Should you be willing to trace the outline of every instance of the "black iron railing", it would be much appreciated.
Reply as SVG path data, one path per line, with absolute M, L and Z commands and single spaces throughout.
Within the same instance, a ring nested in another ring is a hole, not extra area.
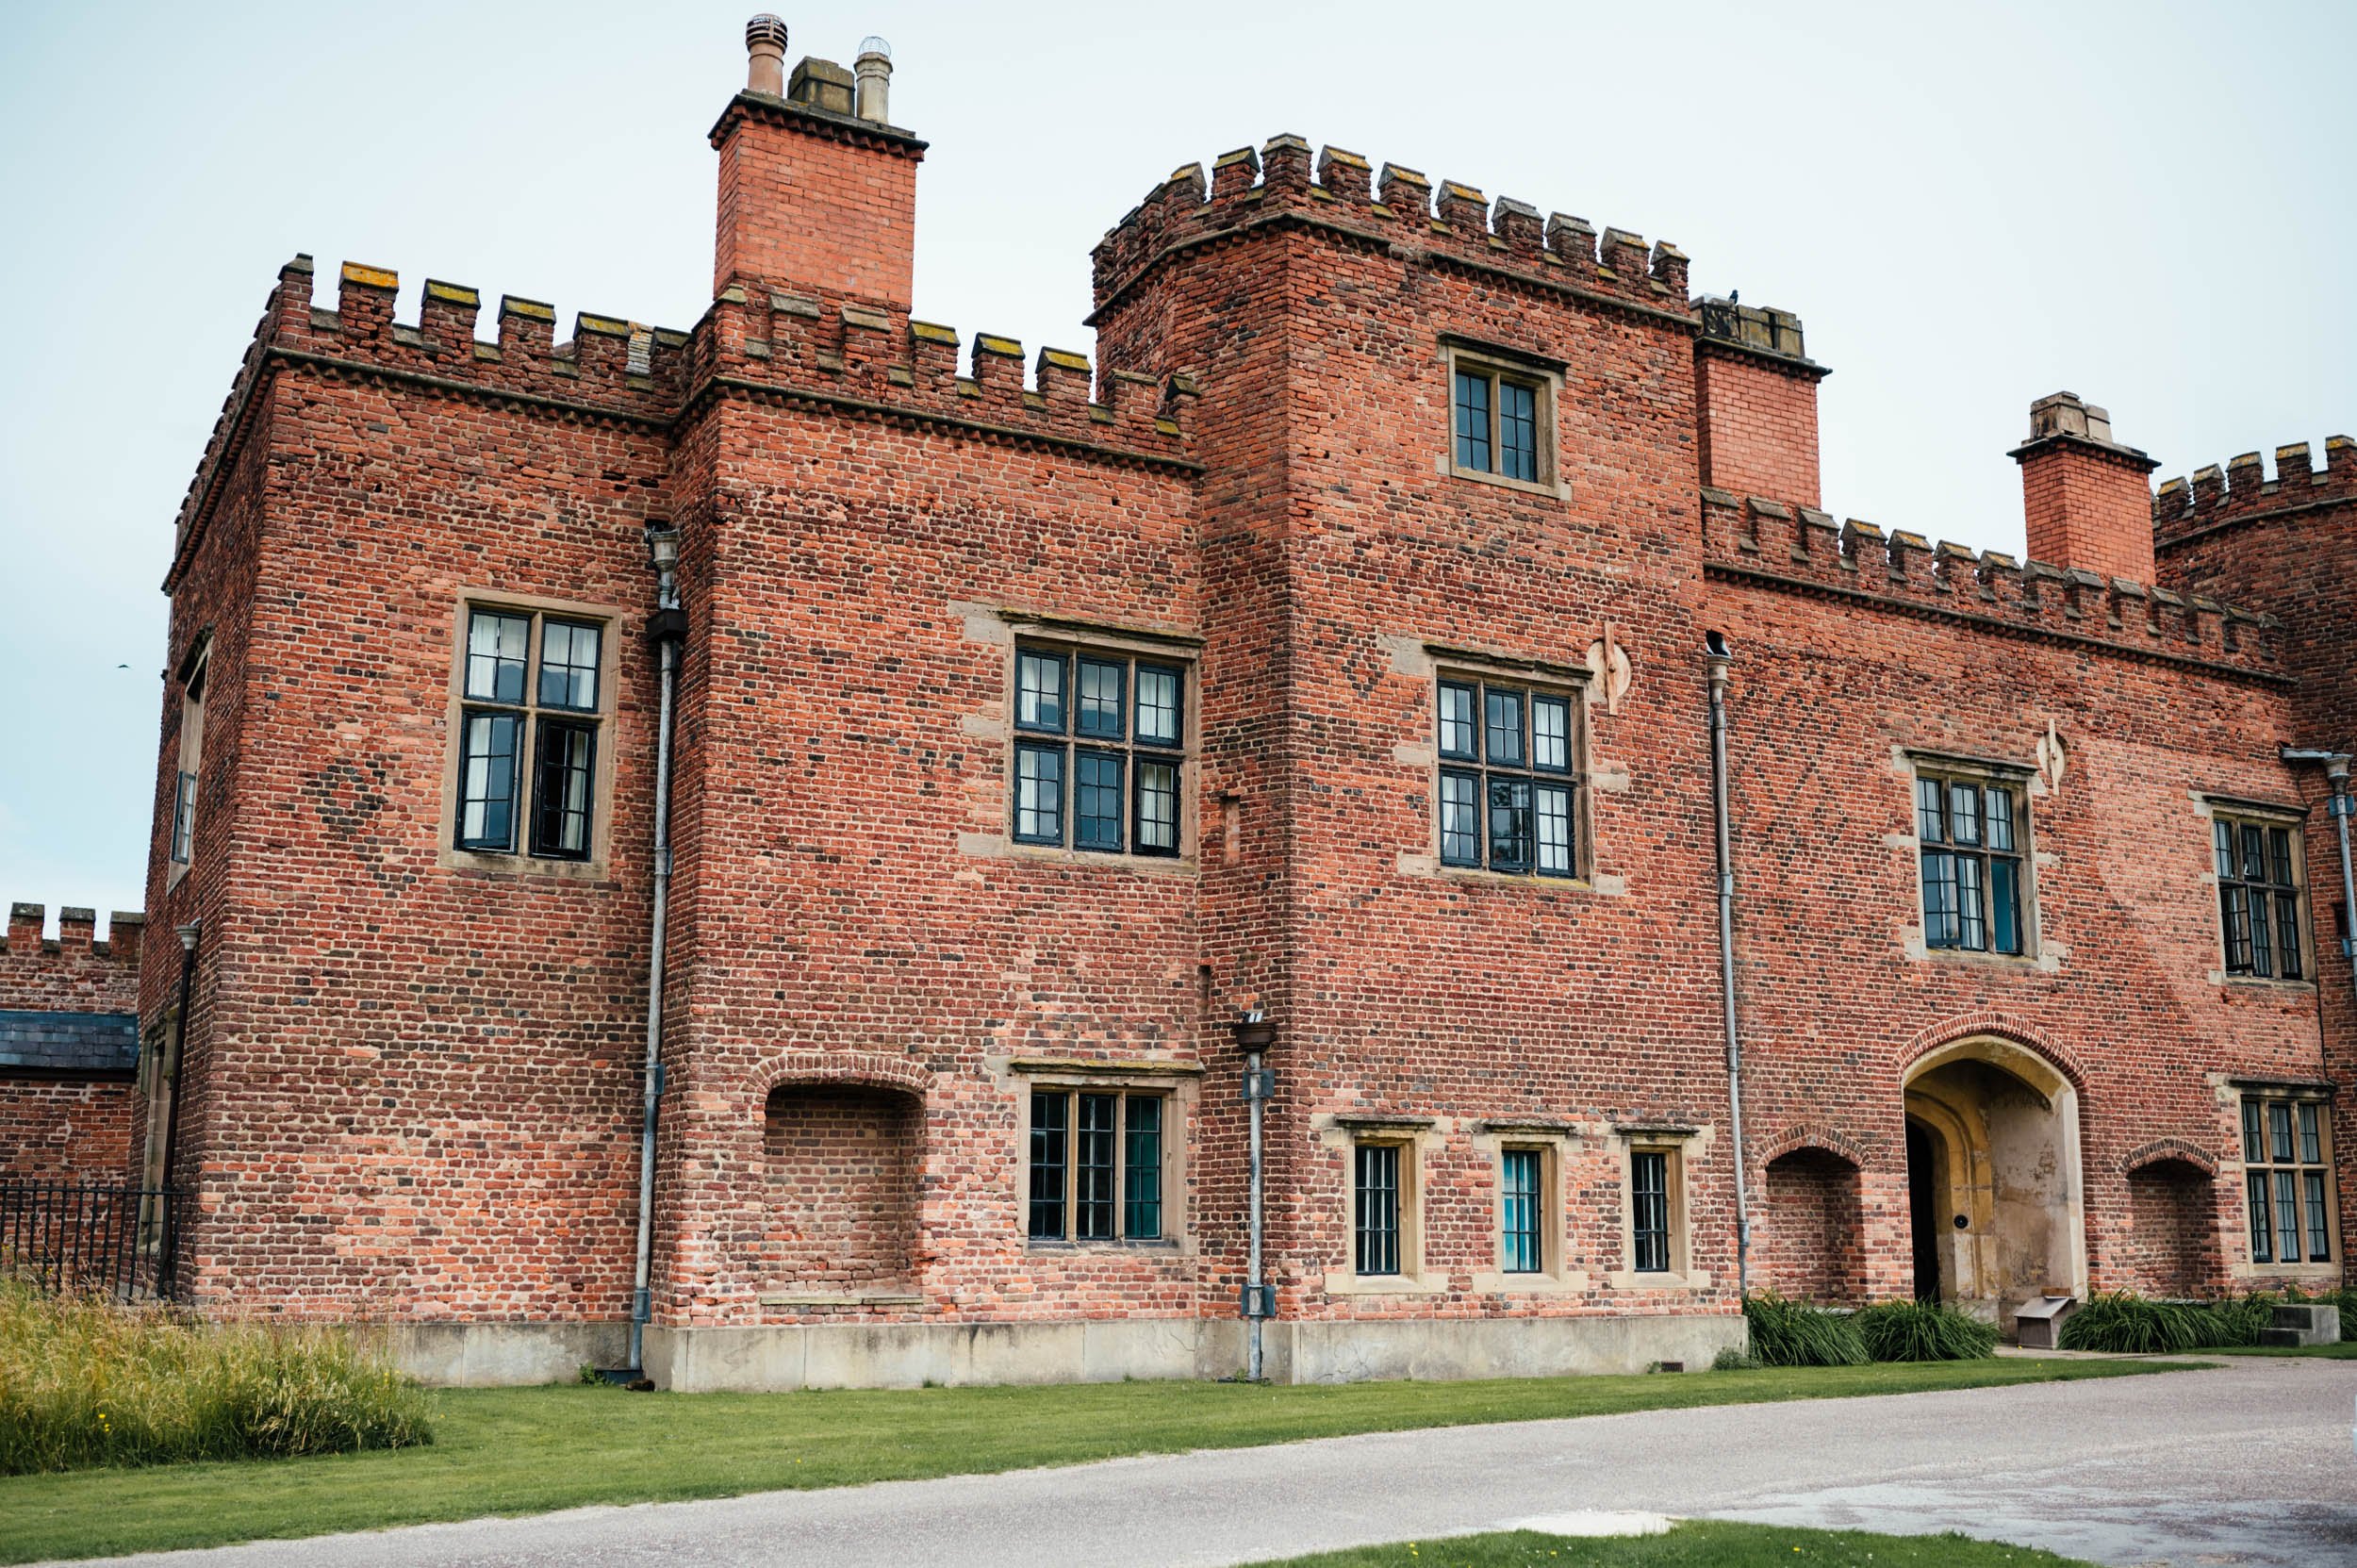
M 183 1194 L 175 1189 L 85 1182 L 0 1181 L 0 1268 L 55 1293 L 101 1293 L 124 1301 L 170 1297 L 176 1245 L 185 1209 Z

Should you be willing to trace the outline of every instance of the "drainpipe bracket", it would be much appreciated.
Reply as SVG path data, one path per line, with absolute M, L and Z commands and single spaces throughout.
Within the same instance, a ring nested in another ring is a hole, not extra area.
M 685 640 L 688 628 L 687 616 L 684 608 L 674 606 L 657 610 L 648 620 L 647 636 L 650 643 L 676 642 Z

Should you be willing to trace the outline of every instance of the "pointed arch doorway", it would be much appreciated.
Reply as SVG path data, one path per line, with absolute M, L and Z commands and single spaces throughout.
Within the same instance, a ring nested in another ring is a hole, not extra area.
M 1974 1035 L 1947 1043 L 1916 1061 L 1904 1085 L 1915 1279 L 1918 1296 L 1950 1302 L 2012 1331 L 2018 1308 L 2052 1290 L 2085 1297 L 2086 1269 L 2077 1095 L 2069 1081 L 2043 1056 L 2002 1035 Z

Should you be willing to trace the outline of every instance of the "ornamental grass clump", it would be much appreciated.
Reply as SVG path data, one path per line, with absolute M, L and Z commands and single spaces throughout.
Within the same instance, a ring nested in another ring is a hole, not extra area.
M 1871 1360 L 1851 1316 L 1784 1298 L 1774 1291 L 1761 1291 L 1745 1298 L 1744 1310 L 1749 1329 L 1752 1356 L 1763 1366 L 1846 1366 L 1866 1364 Z
M 1891 1300 L 1866 1307 L 1853 1318 L 1865 1350 L 1874 1361 L 1884 1362 L 1976 1360 L 1991 1356 L 2001 1335 L 1998 1328 L 1946 1304 L 1913 1300 Z
M 2062 1348 L 2132 1354 L 2179 1353 L 2217 1342 L 2206 1337 L 2228 1330 L 2215 1311 L 2184 1303 L 2153 1300 L 2128 1291 L 2096 1293 L 2063 1323 L 2058 1343 Z
M 20 1279 L 0 1279 L 0 1475 L 212 1460 L 276 1458 L 417 1445 L 433 1441 L 425 1393 L 393 1368 L 383 1347 L 339 1327 L 208 1324 L 157 1308 L 118 1308 L 99 1299 L 46 1296 Z

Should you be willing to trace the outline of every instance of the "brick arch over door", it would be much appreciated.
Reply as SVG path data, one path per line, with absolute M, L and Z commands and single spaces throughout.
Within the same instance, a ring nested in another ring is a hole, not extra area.
M 2084 1093 L 2086 1083 L 2085 1070 L 2076 1053 L 2036 1026 L 2001 1011 L 1986 1010 L 1957 1015 L 1925 1026 L 1898 1055 L 1899 1075 L 1903 1082 L 1914 1077 L 1920 1063 L 1949 1047 L 1975 1038 L 1994 1038 L 2013 1044 L 2041 1059 L 2074 1090 Z

